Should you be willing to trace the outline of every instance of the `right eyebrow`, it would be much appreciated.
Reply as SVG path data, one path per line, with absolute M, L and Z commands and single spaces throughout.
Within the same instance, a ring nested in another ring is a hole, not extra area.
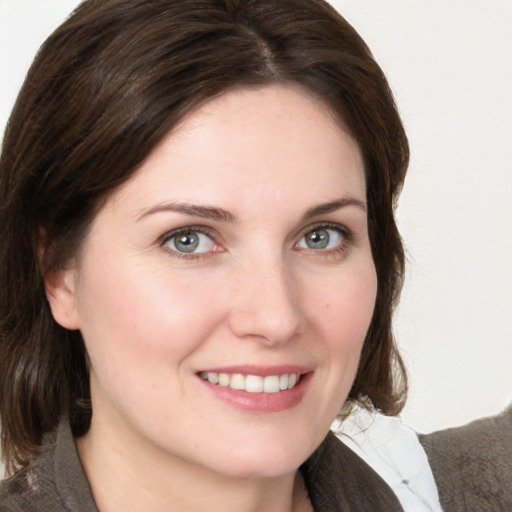
M 365 202 L 353 197 L 345 197 L 340 199 L 316 206 L 313 207 L 307 210 L 303 217 L 305 220 L 321 215 L 327 214 L 338 210 L 345 207 L 353 206 L 359 209 L 364 212 L 368 210 Z
M 148 216 L 158 213 L 165 212 L 173 212 L 195 217 L 216 221 L 233 223 L 237 221 L 237 217 L 232 213 L 221 208 L 204 205 L 197 205 L 188 203 L 176 202 L 168 202 L 159 204 L 144 210 L 137 216 L 137 222 Z

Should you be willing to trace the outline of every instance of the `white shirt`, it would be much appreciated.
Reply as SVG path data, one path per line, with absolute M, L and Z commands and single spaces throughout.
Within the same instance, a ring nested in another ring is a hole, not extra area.
M 386 416 L 359 408 L 355 408 L 348 418 L 341 423 L 335 422 L 332 427 L 338 438 L 371 466 L 386 482 L 394 491 L 406 512 L 442 512 L 437 489 L 427 457 L 418 439 L 416 432 L 403 424 L 400 418 Z

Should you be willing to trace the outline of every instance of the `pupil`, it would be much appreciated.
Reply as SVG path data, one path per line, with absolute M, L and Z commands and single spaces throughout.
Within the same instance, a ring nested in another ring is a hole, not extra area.
M 316 249 L 322 249 L 328 246 L 329 240 L 329 233 L 325 230 L 318 231 L 314 231 L 310 233 L 307 237 L 307 242 L 309 247 Z
M 199 236 L 189 233 L 187 233 L 178 237 L 175 241 L 175 245 L 176 249 L 180 251 L 189 253 L 194 251 L 198 247 L 199 241 Z

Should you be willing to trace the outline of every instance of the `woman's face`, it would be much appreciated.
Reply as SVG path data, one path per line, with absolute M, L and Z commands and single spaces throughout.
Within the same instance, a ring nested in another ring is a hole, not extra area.
M 356 143 L 340 128 L 322 103 L 295 87 L 271 86 L 265 88 L 233 91 L 204 105 L 169 134 L 128 182 L 115 191 L 95 219 L 78 258 L 48 293 L 56 319 L 66 327 L 81 329 L 90 361 L 93 419 L 92 430 L 142 458 L 151 453 L 169 461 L 238 476 L 273 476 L 294 471 L 320 444 L 347 395 L 356 374 L 362 344 L 373 313 L 377 283 L 368 236 L 363 163 Z

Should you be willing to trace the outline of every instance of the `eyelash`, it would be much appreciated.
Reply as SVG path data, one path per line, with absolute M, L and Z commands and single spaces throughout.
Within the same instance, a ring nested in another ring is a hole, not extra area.
M 185 253 L 166 247 L 164 245 L 181 235 L 198 233 L 206 235 L 211 239 L 213 243 L 217 245 L 216 239 L 214 231 L 204 226 L 185 226 L 168 232 L 161 237 L 158 243 L 165 249 L 175 258 L 189 260 L 198 260 L 202 258 L 206 258 L 219 251 L 212 251 L 201 253 Z
M 300 232 L 300 236 L 298 241 L 294 243 L 293 247 L 300 252 L 308 252 L 310 257 L 314 257 L 335 258 L 345 254 L 351 245 L 353 238 L 353 234 L 345 227 L 339 224 L 325 222 L 309 226 Z M 203 234 L 209 237 L 215 245 L 219 245 L 217 243 L 215 231 L 205 226 L 185 226 L 166 233 L 159 239 L 159 245 L 163 247 L 175 258 L 189 260 L 197 260 L 210 257 L 216 252 L 223 252 L 221 251 L 211 251 L 199 253 L 185 253 L 164 246 L 181 235 L 195 233 Z M 298 245 L 307 234 L 316 231 L 321 231 L 324 230 L 331 230 L 337 232 L 342 239 L 340 245 L 331 249 L 309 249 L 297 248 Z
M 308 257 L 315 257 L 332 258 L 336 259 L 346 254 L 353 241 L 353 234 L 349 229 L 342 225 L 328 222 L 323 223 L 318 223 L 308 227 L 301 231 L 299 241 L 294 244 L 295 248 L 303 238 L 308 234 L 317 231 L 330 230 L 337 232 L 341 236 L 341 241 L 339 245 L 331 249 L 321 249 L 317 250 L 297 249 L 308 253 Z

